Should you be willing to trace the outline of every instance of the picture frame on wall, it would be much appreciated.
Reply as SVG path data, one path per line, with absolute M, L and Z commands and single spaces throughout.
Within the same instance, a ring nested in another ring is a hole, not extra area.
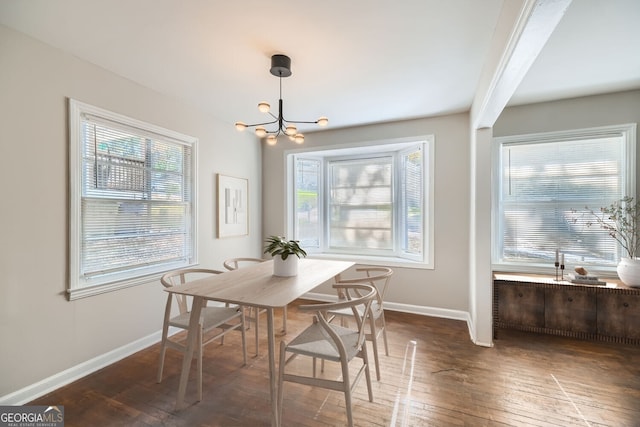
M 248 179 L 227 176 L 219 173 L 217 177 L 218 203 L 218 238 L 248 235 Z

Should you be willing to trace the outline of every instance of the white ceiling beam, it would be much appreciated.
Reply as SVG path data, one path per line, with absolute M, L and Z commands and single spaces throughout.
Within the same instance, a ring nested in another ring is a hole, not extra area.
M 487 58 L 471 109 L 471 118 L 474 130 L 492 127 L 560 21 L 565 13 L 572 0 L 524 0 L 520 2 L 508 0 L 504 3 L 494 34 L 491 51 Z

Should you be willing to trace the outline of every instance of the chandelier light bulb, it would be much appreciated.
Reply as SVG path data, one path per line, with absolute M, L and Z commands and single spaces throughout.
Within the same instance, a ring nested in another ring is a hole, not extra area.
M 289 135 L 290 136 L 296 135 L 297 131 L 297 130 L 296 126 L 292 125 L 288 125 L 285 130 L 285 134 Z
M 268 113 L 270 110 L 270 105 L 266 102 L 263 101 L 258 104 L 258 108 L 260 112 L 264 113 Z
M 247 124 L 244 123 L 239 121 L 235 123 L 235 126 L 238 131 L 243 131 L 248 127 Z
M 320 126 L 327 126 L 328 124 L 328 118 L 323 116 L 324 117 L 320 117 L 317 121 L 317 124 Z
M 295 143 L 299 144 L 303 144 L 304 142 L 304 135 L 300 133 L 299 133 L 294 136 Z
M 260 138 L 266 136 L 267 132 L 265 128 L 261 126 L 260 126 L 255 129 L 255 134 Z
M 276 145 L 277 141 L 277 139 L 275 135 L 269 135 L 267 138 L 267 144 L 271 146 L 272 146 Z

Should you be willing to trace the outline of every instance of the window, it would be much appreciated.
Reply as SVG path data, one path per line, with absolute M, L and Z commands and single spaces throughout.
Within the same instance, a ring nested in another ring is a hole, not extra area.
M 362 147 L 334 148 L 321 151 L 288 153 L 289 175 L 288 182 L 292 183 L 289 201 L 289 234 L 294 236 L 310 254 L 355 257 L 369 262 L 409 264 L 415 267 L 427 268 L 432 265 L 432 225 L 431 196 L 432 192 L 431 137 L 425 141 L 398 142 Z
M 186 136 L 82 103 L 70 99 L 70 275 L 69 298 L 74 299 L 145 282 L 165 271 L 194 264 L 196 260 L 195 205 L 195 189 L 196 139 Z
M 604 271 L 615 266 L 620 255 L 620 249 L 606 231 L 594 226 L 588 227 L 584 212 L 586 206 L 596 211 L 627 195 L 635 197 L 635 124 L 552 133 L 496 138 L 496 180 L 498 186 L 494 200 L 494 263 L 507 270 L 512 269 L 553 267 L 556 249 L 565 254 L 565 264 L 590 266 Z

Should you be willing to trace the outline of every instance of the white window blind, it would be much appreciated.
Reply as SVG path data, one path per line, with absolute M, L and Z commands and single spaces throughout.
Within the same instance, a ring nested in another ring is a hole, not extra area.
M 194 167 L 194 141 L 171 132 L 83 104 L 72 103 L 75 116 L 73 137 L 78 155 L 71 157 L 77 160 L 75 176 L 78 182 L 71 186 L 74 191 L 72 207 L 72 271 L 74 275 L 69 293 L 84 296 L 91 293 L 81 289 L 103 286 L 98 292 L 139 282 L 140 277 L 194 263 L 195 258 Z
M 401 221 L 402 231 L 402 249 L 405 253 L 417 256 L 421 256 L 424 246 L 424 229 L 422 225 L 424 218 L 424 197 L 425 187 L 423 177 L 423 166 L 424 162 L 422 148 L 418 148 L 401 153 L 401 195 L 402 199 L 401 208 L 401 214 L 404 221 Z
M 320 247 L 320 238 L 322 234 L 320 216 L 319 214 L 322 208 L 319 191 L 319 185 L 321 181 L 321 162 L 319 159 L 303 158 L 298 158 L 295 167 L 295 187 L 296 185 L 295 198 L 296 238 L 303 247 L 316 249 Z
M 586 206 L 596 211 L 629 194 L 635 197 L 635 175 L 629 161 L 632 157 L 629 128 L 595 129 L 537 136 L 533 135 L 515 139 L 501 138 L 499 165 L 500 163 L 498 218 L 496 242 L 498 241 L 497 262 L 553 265 L 556 249 L 565 254 L 565 264 L 614 266 L 620 255 L 616 242 L 601 228 L 587 225 L 588 219 L 584 214 Z
M 333 161 L 329 162 L 329 248 L 341 250 L 346 249 L 367 248 L 371 250 L 393 250 L 392 230 L 394 221 L 392 206 L 393 202 L 392 179 L 393 170 L 391 157 Z

